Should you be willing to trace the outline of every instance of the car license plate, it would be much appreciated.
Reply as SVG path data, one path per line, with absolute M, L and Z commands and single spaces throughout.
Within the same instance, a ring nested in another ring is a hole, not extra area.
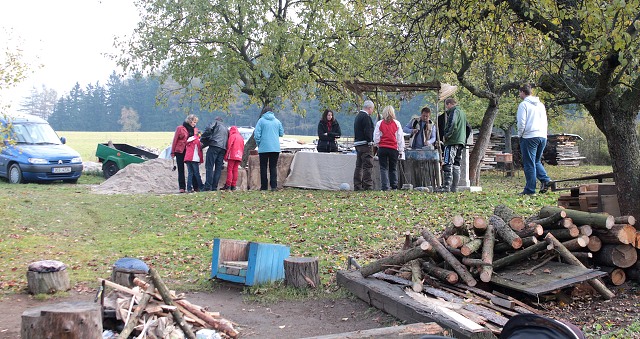
M 70 173 L 71 171 L 71 167 L 56 167 L 52 168 L 52 173 Z

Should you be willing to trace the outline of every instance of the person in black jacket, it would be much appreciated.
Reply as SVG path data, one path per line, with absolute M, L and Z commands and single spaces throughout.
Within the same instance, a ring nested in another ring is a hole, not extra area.
M 374 125 L 371 116 L 374 110 L 374 103 L 370 100 L 366 100 L 363 104 L 363 108 L 357 114 L 354 121 L 354 146 L 356 150 L 357 157 L 354 174 L 354 191 L 367 190 L 373 190 L 373 185 L 372 172 L 374 163 L 373 140 Z
M 334 118 L 334 114 L 331 110 L 327 109 L 323 113 L 321 119 L 318 124 L 318 136 L 319 138 L 317 148 L 317 152 L 337 152 L 338 150 L 336 139 L 341 137 L 341 132 L 339 122 Z
M 228 127 L 223 123 L 223 119 L 220 117 L 216 117 L 214 121 L 206 127 L 205 131 L 201 137 L 202 147 L 208 147 L 205 159 L 205 175 L 206 179 L 204 185 L 204 191 L 216 191 L 218 186 L 224 164 L 223 162 L 226 151 L 228 136 Z

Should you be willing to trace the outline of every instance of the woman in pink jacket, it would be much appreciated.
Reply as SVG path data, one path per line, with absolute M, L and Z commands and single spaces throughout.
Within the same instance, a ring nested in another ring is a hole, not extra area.
M 225 184 L 222 189 L 225 190 L 235 190 L 238 177 L 238 168 L 242 160 L 244 148 L 244 140 L 240 134 L 236 126 L 231 126 L 227 144 L 227 150 L 224 158 L 227 162 L 227 178 Z
M 171 157 L 176 159 L 178 174 L 178 180 L 180 193 L 184 193 L 186 188 L 185 179 L 185 159 L 187 143 L 189 138 L 197 134 L 197 129 L 195 129 L 195 125 L 197 124 L 198 120 L 197 116 L 190 114 L 185 119 L 182 125 L 177 127 L 174 136 L 171 148 Z M 197 191 L 203 187 L 198 185 L 197 178 L 193 188 Z M 193 180 L 193 176 L 189 172 L 189 180 Z
M 186 145 L 184 155 L 184 161 L 187 166 L 187 182 L 186 186 L 187 192 L 191 193 L 195 190 L 196 192 L 203 188 L 203 185 L 199 169 L 200 164 L 204 161 L 202 146 L 200 140 L 199 132 L 195 125 L 198 121 L 197 117 L 192 124 L 193 128 L 193 135 L 190 134 L 186 141 Z

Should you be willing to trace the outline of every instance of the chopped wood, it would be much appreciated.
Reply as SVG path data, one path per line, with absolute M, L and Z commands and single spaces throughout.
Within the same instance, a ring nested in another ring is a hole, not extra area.
M 528 221 L 531 222 L 536 223 L 542 225 L 543 227 L 548 226 L 557 225 L 559 221 L 563 220 L 566 216 L 566 212 L 564 211 L 559 211 L 547 217 L 538 219 L 530 220 Z
M 461 235 L 450 235 L 446 240 L 447 244 L 451 247 L 456 249 L 460 248 L 465 244 L 470 242 L 471 238 L 467 236 Z
M 591 236 L 593 234 L 593 230 L 591 226 L 589 225 L 583 225 L 578 227 L 579 231 L 580 229 L 580 234 L 589 237 L 587 236 Z
M 582 249 L 586 247 L 589 243 L 589 237 L 585 235 L 582 235 L 572 239 L 561 243 L 570 251 L 573 251 Z
M 599 252 L 602 246 L 602 242 L 598 236 L 594 235 L 590 236 L 589 237 L 589 241 L 587 245 L 587 248 L 592 252 Z
M 455 215 L 454 217 L 453 215 L 452 221 L 453 225 L 459 228 L 460 228 L 464 226 L 464 218 L 460 215 Z
M 443 281 L 445 281 L 451 284 L 455 284 L 458 282 L 459 278 L 457 273 L 440 267 L 431 263 L 424 261 L 421 265 L 422 268 L 426 273 Z
M 234 326 L 228 320 L 224 319 L 217 319 L 211 316 L 201 309 L 196 305 L 192 304 L 186 300 L 183 299 L 174 301 L 179 305 L 183 307 L 196 316 L 201 319 L 211 326 L 211 328 L 224 333 L 232 338 L 236 338 L 240 333 L 232 327 Z
M 594 256 L 594 261 L 599 264 L 607 266 L 613 266 L 623 268 L 629 267 L 635 264 L 637 260 L 637 250 L 633 246 L 625 244 L 604 244 L 600 250 Z
M 576 227 L 575 226 L 571 228 L 557 229 L 545 230 L 543 234 L 545 236 L 549 233 L 553 234 L 555 238 L 559 239 L 560 240 L 570 240 L 570 239 L 578 237 L 580 234 L 580 230 Z
M 470 273 L 465 266 L 460 263 L 433 235 L 429 230 L 423 228 L 422 235 L 435 249 L 438 254 L 457 272 L 459 276 L 467 285 L 471 286 L 475 286 L 477 282 Z
M 511 245 L 513 249 L 518 249 L 522 247 L 522 240 L 511 228 L 506 225 L 504 220 L 498 216 L 494 214 L 489 218 L 489 224 L 492 224 L 495 229 L 498 236 L 507 243 Z
M 570 251 L 565 248 L 552 234 L 548 234 L 545 238 L 546 242 L 554 246 L 554 250 L 558 252 L 558 253 L 567 263 L 581 267 L 586 268 L 576 257 L 572 255 Z M 609 300 L 613 298 L 616 295 L 608 289 L 602 282 L 597 279 L 592 279 L 588 281 L 591 286 L 602 295 L 604 299 Z
M 535 223 L 529 223 L 525 225 L 525 226 L 521 231 L 517 231 L 515 232 L 519 237 L 523 238 L 533 236 L 542 236 L 544 231 L 543 227 L 539 224 Z
M 411 279 L 413 283 L 412 286 L 412 290 L 415 292 L 421 292 L 423 287 L 422 282 L 422 271 L 420 263 L 417 259 L 414 259 L 409 262 L 411 270 L 412 275 Z
M 578 225 L 590 225 L 596 228 L 603 228 L 610 229 L 614 225 L 615 221 L 614 217 L 610 215 L 595 213 L 586 212 L 568 209 L 563 209 L 558 207 L 546 206 L 539 211 L 539 216 L 544 217 L 549 216 L 559 211 L 564 210 L 568 217 L 572 218 L 574 223 Z
M 607 280 L 612 284 L 615 286 L 619 286 L 623 284 L 626 280 L 626 274 L 624 270 L 624 269 L 618 267 L 604 266 L 600 266 L 599 269 L 600 270 L 608 273 Z
M 634 245 L 635 239 L 636 229 L 632 226 L 628 224 L 616 224 L 610 229 L 606 230 L 598 229 L 594 230 L 594 232 L 600 239 L 603 243 L 610 244 L 630 244 Z
M 494 246 L 494 253 L 502 253 L 510 251 L 514 251 L 511 245 L 504 243 L 496 243 Z M 535 244 L 539 242 L 539 240 L 534 236 L 530 236 L 522 238 L 522 247 L 528 247 Z
M 150 283 L 147 288 L 144 295 L 143 295 L 138 304 L 138 308 L 136 310 L 130 318 L 126 323 L 125 326 L 118 336 L 118 339 L 124 339 L 128 338 L 131 333 L 134 329 L 137 324 L 140 317 L 145 309 L 155 290 L 154 285 Z
M 399 252 L 395 254 L 378 260 L 360 268 L 360 272 L 364 278 L 378 272 L 382 271 L 387 267 L 391 265 L 403 265 L 411 260 L 426 256 L 435 256 L 436 252 L 429 242 L 425 242 L 418 247 L 413 248 Z
M 494 260 L 493 265 L 494 270 L 505 267 L 513 263 L 515 263 L 525 259 L 537 252 L 542 250 L 546 250 L 548 244 L 544 242 L 540 242 L 516 252 L 506 257 L 496 260 Z
M 171 306 L 175 306 L 172 299 L 169 291 L 159 275 L 154 268 L 149 268 L 149 275 L 151 276 L 153 283 L 162 297 L 165 304 Z M 177 324 L 183 331 L 186 337 L 190 339 L 195 339 L 195 336 L 191 329 L 184 319 L 180 311 L 176 309 L 171 311 L 174 319 Z
M 502 204 L 501 204 L 494 207 L 494 215 L 499 217 L 511 228 L 515 231 L 521 231 L 525 226 L 525 222 L 523 217 L 517 214 L 510 208 Z
M 477 235 L 478 234 L 483 234 L 486 229 L 487 225 L 487 222 L 485 218 L 479 216 L 475 216 L 473 220 L 473 228 Z
M 468 256 L 474 253 L 479 250 L 482 245 L 482 239 L 480 238 L 476 238 L 465 244 L 460 248 L 460 251 L 463 256 Z
M 491 266 L 493 262 L 495 236 L 494 227 L 493 223 L 489 223 L 485 232 L 483 241 L 481 257 L 482 261 L 487 265 L 483 265 L 480 269 L 480 274 L 479 274 L 481 281 L 485 282 L 489 282 L 493 273 L 493 267 Z
M 614 217 L 614 222 L 617 224 L 624 224 L 635 225 L 636 220 L 634 216 L 629 215 L 627 216 Z

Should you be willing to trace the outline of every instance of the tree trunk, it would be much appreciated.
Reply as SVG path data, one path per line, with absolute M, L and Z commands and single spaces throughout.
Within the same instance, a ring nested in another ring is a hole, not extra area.
M 87 302 L 62 302 L 64 303 L 51 304 L 26 310 L 22 313 L 21 334 L 21 338 L 49 338 L 72 339 L 97 338 L 102 338 L 103 327 L 102 324 L 102 311 L 99 304 Z
M 297 288 L 305 288 L 309 287 L 314 288 L 318 287 L 320 283 L 318 260 L 317 258 L 291 257 L 284 259 L 285 285 Z
M 477 139 L 475 140 L 473 149 L 470 154 L 469 161 L 469 173 L 471 185 L 479 186 L 481 164 L 486 152 L 486 150 L 489 144 L 494 122 L 498 113 L 500 94 L 496 95 L 492 95 L 489 99 L 488 105 L 484 113 Z M 476 91 L 471 91 L 477 96 Z M 457 76 L 460 78 L 464 74 Z M 461 83 L 465 85 L 467 81 Z M 466 85 L 465 88 L 470 89 Z

